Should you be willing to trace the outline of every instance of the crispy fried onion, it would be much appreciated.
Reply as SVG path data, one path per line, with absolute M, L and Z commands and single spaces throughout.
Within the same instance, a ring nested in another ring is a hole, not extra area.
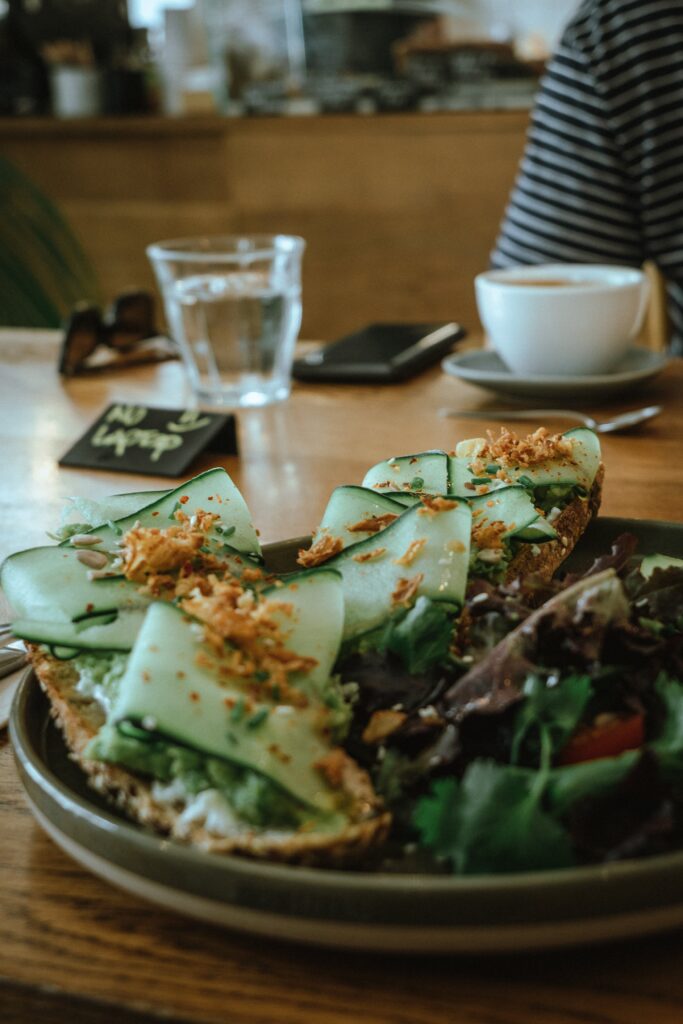
M 236 579 L 221 580 L 210 574 L 207 579 L 208 592 L 195 591 L 180 602 L 180 608 L 204 624 L 203 636 L 215 659 L 219 674 L 227 677 L 237 676 L 254 681 L 258 690 L 274 694 L 279 702 L 305 706 L 307 700 L 303 692 L 290 685 L 290 677 L 293 673 L 308 672 L 317 664 L 316 659 L 295 653 L 286 647 L 283 632 L 282 618 L 292 617 L 292 604 L 258 596 L 242 587 Z

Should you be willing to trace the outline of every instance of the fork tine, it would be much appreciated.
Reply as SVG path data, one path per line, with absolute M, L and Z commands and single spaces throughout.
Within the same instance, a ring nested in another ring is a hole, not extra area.
M 5 648 L 0 651 L 0 679 L 17 671 L 26 664 L 28 657 L 25 651 L 15 650 L 11 648 Z
M 3 645 L 14 638 L 11 623 L 0 623 L 0 645 Z

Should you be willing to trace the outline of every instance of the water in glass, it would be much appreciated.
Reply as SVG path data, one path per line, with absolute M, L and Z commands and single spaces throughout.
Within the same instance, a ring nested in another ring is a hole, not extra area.
M 180 320 L 178 333 L 185 347 L 196 390 L 200 397 L 225 404 L 260 405 L 286 398 L 289 392 L 291 358 L 301 318 L 301 301 L 299 287 L 273 284 L 267 272 L 243 270 L 197 274 L 176 280 L 173 289 Z

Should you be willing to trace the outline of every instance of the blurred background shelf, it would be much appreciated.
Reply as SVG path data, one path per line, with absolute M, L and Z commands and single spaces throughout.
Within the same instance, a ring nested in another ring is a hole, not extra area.
M 41 191 L 80 243 L 103 297 L 154 285 L 144 248 L 153 241 L 186 235 L 265 231 L 305 236 L 303 337 L 331 338 L 373 320 L 458 320 L 477 330 L 473 275 L 486 268 L 523 148 L 530 107 L 548 54 L 579 0 L 257 0 L 0 0 L 0 154 Z M 23 263 L 28 273 L 43 273 L 26 252 Z

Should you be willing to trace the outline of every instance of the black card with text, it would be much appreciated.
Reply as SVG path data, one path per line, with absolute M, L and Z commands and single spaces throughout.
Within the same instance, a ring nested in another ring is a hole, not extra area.
M 209 413 L 198 410 L 150 408 L 145 406 L 118 403 L 109 406 L 87 431 L 59 461 L 58 465 L 173 477 L 183 476 L 197 455 L 206 450 L 228 455 L 238 454 L 236 422 L 232 414 Z

